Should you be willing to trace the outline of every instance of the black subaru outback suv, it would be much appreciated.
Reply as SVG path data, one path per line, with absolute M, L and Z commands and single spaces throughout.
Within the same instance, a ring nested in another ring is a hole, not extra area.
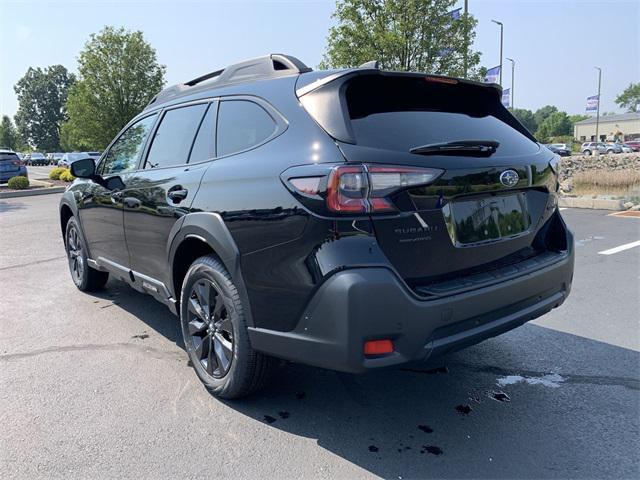
M 67 190 L 60 203 L 60 220 L 73 281 L 81 291 L 102 288 L 111 274 L 164 303 L 180 317 L 186 350 L 200 379 L 214 394 L 231 399 L 250 393 L 263 384 L 278 358 L 346 372 L 357 372 L 431 358 L 470 345 L 512 329 L 561 305 L 570 291 L 573 272 L 573 239 L 557 210 L 557 156 L 541 146 L 501 104 L 499 86 L 434 75 L 380 71 L 375 63 L 338 71 L 312 71 L 294 57 L 274 54 L 234 65 L 162 91 L 123 129 L 96 163 L 88 158 L 72 163 L 72 173 L 78 178 Z

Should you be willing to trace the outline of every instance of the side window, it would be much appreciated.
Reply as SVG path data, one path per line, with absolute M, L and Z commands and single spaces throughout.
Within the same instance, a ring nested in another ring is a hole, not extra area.
M 144 169 L 165 167 L 187 163 L 189 153 L 196 133 L 208 104 L 198 104 L 190 106 L 182 107 L 166 111 L 159 126 L 155 131 L 145 164 Z
M 194 163 L 213 158 L 215 155 L 215 127 L 217 108 L 217 103 L 211 103 L 201 124 L 199 129 L 190 154 L 189 163 Z
M 144 144 L 158 114 L 154 114 L 140 120 L 129 127 L 116 141 L 111 147 L 101 164 L 100 171 L 101 175 L 106 175 L 134 170 L 136 166 Z
M 218 115 L 217 142 L 217 157 L 222 156 L 248 149 L 260 143 L 274 133 L 276 124 L 273 118 L 259 105 L 253 102 L 241 100 L 227 100 L 220 103 Z

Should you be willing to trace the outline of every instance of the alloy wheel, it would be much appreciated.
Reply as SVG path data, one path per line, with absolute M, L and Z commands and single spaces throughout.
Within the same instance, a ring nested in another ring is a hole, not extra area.
M 208 279 L 200 279 L 192 286 L 188 300 L 188 317 L 187 328 L 195 356 L 207 374 L 217 379 L 223 378 L 228 372 L 233 358 L 234 345 L 233 326 L 225 300 L 218 286 Z
M 80 284 L 82 281 L 85 267 L 84 262 L 84 258 L 82 254 L 82 247 L 78 232 L 75 226 L 71 226 L 68 231 L 67 238 L 67 247 L 69 267 L 73 278 L 76 284 Z

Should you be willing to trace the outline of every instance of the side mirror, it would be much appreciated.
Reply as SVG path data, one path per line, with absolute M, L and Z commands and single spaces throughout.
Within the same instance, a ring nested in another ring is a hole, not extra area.
M 86 178 L 91 179 L 95 177 L 95 168 L 96 170 L 94 159 L 87 157 L 88 158 L 81 159 L 71 163 L 70 168 L 71 174 L 76 177 L 81 178 Z

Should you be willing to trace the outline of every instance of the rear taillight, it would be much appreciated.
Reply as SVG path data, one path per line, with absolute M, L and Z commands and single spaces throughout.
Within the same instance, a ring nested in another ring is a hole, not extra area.
M 385 212 L 394 211 L 395 207 L 388 197 L 399 190 L 409 187 L 431 183 L 441 174 L 442 170 L 426 168 L 420 168 L 397 166 L 384 166 L 363 164 L 361 165 L 338 166 L 332 169 L 327 182 L 326 203 L 328 210 L 337 213 L 350 213 Z

